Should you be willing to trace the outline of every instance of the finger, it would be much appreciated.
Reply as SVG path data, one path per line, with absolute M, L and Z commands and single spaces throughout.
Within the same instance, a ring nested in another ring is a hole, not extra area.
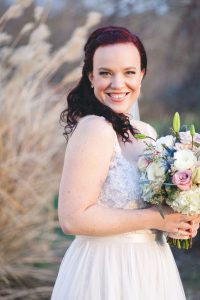
M 197 226 L 193 226 L 192 229 L 189 230 L 190 234 L 190 237 L 195 237 L 196 236 L 198 232 L 198 228 L 195 227 Z
M 192 227 L 193 225 L 189 222 L 182 222 L 180 223 L 179 223 L 177 227 L 179 228 L 177 229 L 188 230 L 192 229 Z
M 199 226 L 199 224 L 198 220 L 194 220 L 190 221 L 191 226 L 192 225 L 196 225 Z
M 184 236 L 188 236 L 187 237 L 191 235 L 192 234 L 192 230 L 187 231 L 189 230 L 183 230 L 179 229 L 177 233 L 175 235 L 180 237 Z
M 191 220 L 194 220 L 198 222 L 199 216 L 200 215 L 192 215 L 191 218 Z
M 177 239 L 189 239 L 190 238 L 190 234 L 189 236 L 187 232 L 187 235 L 183 235 L 179 236 L 180 235 L 174 235 L 173 233 L 169 233 L 168 235 L 170 238 Z
M 167 235 L 171 235 L 169 236 L 176 239 L 183 239 L 181 238 L 185 239 L 186 237 L 186 239 L 190 238 L 190 237 L 192 233 L 192 228 L 188 229 L 190 230 L 186 229 L 176 228 Z
M 189 229 L 190 233 L 192 233 L 194 231 L 198 231 L 199 227 L 199 224 L 193 224 L 191 227 L 191 229 Z
M 195 230 L 191 233 L 190 237 L 191 235 L 191 238 L 194 238 L 197 234 L 197 230 Z
M 199 228 L 199 224 L 196 224 L 192 225 L 192 230 L 198 230 Z
M 189 215 L 185 215 L 183 214 L 181 219 L 184 221 L 189 222 L 187 221 L 192 221 L 199 218 L 198 215 L 191 215 L 193 216 Z

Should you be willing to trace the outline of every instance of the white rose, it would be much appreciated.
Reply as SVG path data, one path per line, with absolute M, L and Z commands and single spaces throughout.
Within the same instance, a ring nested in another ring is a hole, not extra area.
M 147 176 L 149 180 L 158 180 L 162 179 L 165 175 L 165 168 L 161 161 L 155 162 L 157 161 L 150 163 L 149 166 L 148 165 L 146 172 L 147 170 Z
M 167 135 L 167 136 L 159 138 L 156 142 L 156 146 L 155 148 L 158 152 L 162 152 L 166 150 L 165 149 L 163 146 L 164 145 L 171 149 L 172 148 L 173 148 L 175 141 L 175 137 L 174 137 L 171 135 Z
M 177 171 L 183 171 L 189 169 L 194 166 L 194 165 L 197 161 L 197 159 L 192 151 L 188 149 L 182 149 L 184 150 L 180 150 L 176 152 L 175 151 L 174 158 L 175 160 L 174 165 Z

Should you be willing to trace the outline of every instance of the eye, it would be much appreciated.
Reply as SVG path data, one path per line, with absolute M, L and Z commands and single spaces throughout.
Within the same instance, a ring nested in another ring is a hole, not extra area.
M 130 70 L 125 73 L 128 75 L 135 75 L 137 73 L 135 71 L 131 70 Z
M 100 75 L 104 77 L 107 77 L 111 75 L 111 73 L 107 71 L 100 71 L 99 74 Z

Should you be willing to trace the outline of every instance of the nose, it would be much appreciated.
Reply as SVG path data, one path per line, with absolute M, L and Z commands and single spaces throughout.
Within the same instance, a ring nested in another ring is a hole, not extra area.
M 125 84 L 123 76 L 119 75 L 114 75 L 112 78 L 111 84 L 111 88 L 115 89 L 119 89 L 123 88 Z

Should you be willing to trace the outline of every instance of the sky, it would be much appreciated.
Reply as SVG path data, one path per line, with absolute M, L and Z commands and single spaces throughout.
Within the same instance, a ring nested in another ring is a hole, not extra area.
M 141 13 L 145 11 L 152 10 L 152 9 L 156 11 L 156 13 L 157 13 L 161 15 L 165 14 L 168 10 L 168 6 L 167 5 L 166 0 L 122 0 L 120 6 L 120 11 L 122 16 L 124 16 L 130 13 L 130 5 L 127 9 L 127 5 L 129 4 L 134 7 L 134 13 Z M 113 10 L 113 6 L 112 3 L 107 0 L 103 0 L 101 1 L 101 5 L 99 5 L 99 0 L 84 0 L 85 6 L 93 10 L 97 10 L 107 15 L 112 14 Z M 68 0 L 34 0 L 36 4 L 43 6 L 48 3 L 50 2 L 53 9 L 54 13 L 59 13 L 67 4 Z M 12 4 L 16 2 L 15 0 L 4 0 L 4 2 L 8 4 Z M 75 0 L 73 1 L 77 1 L 79 0 Z

